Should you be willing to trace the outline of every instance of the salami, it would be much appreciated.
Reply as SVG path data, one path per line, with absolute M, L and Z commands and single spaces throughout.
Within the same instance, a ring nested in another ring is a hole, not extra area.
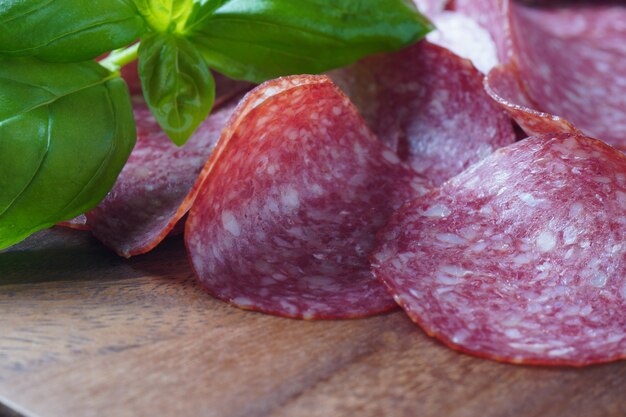
M 455 12 L 445 11 L 431 17 L 431 20 L 437 29 L 427 35 L 426 39 L 430 42 L 441 46 L 449 50 L 459 56 L 470 60 L 479 71 L 486 74 L 495 66 L 499 63 L 497 48 L 489 32 L 465 15 Z
M 427 182 L 400 161 L 398 157 L 372 134 L 347 98 L 325 76 L 293 76 L 267 82 L 251 92 L 238 106 L 202 174 L 204 182 L 190 212 L 185 231 L 185 239 L 192 265 L 201 282 L 212 295 L 239 307 L 288 317 L 312 319 L 361 317 L 393 309 L 395 304 L 384 288 L 371 274 L 367 255 L 373 247 L 376 232 L 386 221 L 391 212 L 405 201 L 423 194 L 430 188 Z
M 498 57 L 500 63 L 508 63 L 511 59 L 511 50 L 510 27 L 507 14 L 510 0 L 454 0 L 452 9 L 472 19 L 482 27 L 489 32 L 496 46 Z
M 333 72 L 331 76 L 348 95 L 359 109 L 374 133 L 414 169 L 437 185 L 455 175 L 500 147 L 512 143 L 515 137 L 510 119 L 485 93 L 482 82 L 483 77 L 468 60 L 461 58 L 442 47 L 423 41 L 399 52 L 367 58 L 350 67 Z
M 484 81 L 485 89 L 492 99 L 502 106 L 517 123 L 527 135 L 535 135 L 553 132 L 581 133 L 577 128 L 568 121 L 558 116 L 536 110 L 539 106 L 531 102 L 522 85 L 515 69 L 512 65 L 501 65 L 492 69 Z
M 199 173 L 214 148 L 221 131 L 233 110 L 234 104 L 228 105 L 212 113 L 200 126 L 184 146 L 178 147 L 172 143 L 158 125 L 141 97 L 134 96 L 134 107 L 138 136 L 136 145 L 112 190 L 98 206 L 86 214 L 88 225 L 95 237 L 111 248 L 121 256 L 128 257 L 144 253 L 155 247 L 174 227 L 178 221 L 188 210 L 193 200 L 194 192 L 193 188 Z
M 622 5 L 583 5 L 555 8 L 534 8 L 512 1 L 510 8 L 510 18 L 516 66 L 530 98 L 539 105 L 539 109 L 565 118 L 587 134 L 601 139 L 614 146 L 626 146 L 626 42 L 626 7 Z
M 558 134 L 530 138 L 500 150 L 448 182 L 439 189 L 403 207 L 379 236 L 381 244 L 372 257 L 375 275 L 387 285 L 397 301 L 426 332 L 453 348 L 489 358 L 517 363 L 582 366 L 626 357 L 626 208 L 626 156 L 599 141 L 578 135 Z
M 86 215 L 82 214 L 74 218 L 57 224 L 59 226 L 70 228 L 78 230 L 89 230 L 89 226 L 87 224 L 87 220 Z
M 436 14 L 444 10 L 449 0 L 412 0 L 420 12 L 426 16 L 431 17 Z

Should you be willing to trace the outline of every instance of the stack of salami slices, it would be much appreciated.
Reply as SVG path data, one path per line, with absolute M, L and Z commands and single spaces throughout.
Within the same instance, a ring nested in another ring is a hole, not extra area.
M 292 318 L 329 319 L 364 317 L 401 307 L 424 331 L 452 348 L 480 356 L 515 363 L 580 366 L 626 358 L 626 155 L 626 6 L 585 2 L 550 2 L 549 8 L 502 0 L 415 1 L 438 27 L 428 38 L 402 51 L 372 57 L 322 76 L 302 75 L 271 80 L 256 87 L 218 77 L 218 105 L 187 144 L 179 148 L 170 143 L 139 96 L 134 100 L 139 142 L 110 194 L 98 207 L 72 222 L 75 227 L 85 228 L 123 257 L 147 253 L 169 234 L 182 231 L 193 270 L 210 294 L 238 307 Z

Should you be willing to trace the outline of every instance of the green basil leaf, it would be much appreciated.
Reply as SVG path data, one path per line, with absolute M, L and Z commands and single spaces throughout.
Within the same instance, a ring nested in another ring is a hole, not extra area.
M 300 73 L 318 73 L 348 64 L 362 57 L 373 53 L 400 49 L 422 38 L 433 26 L 406 0 L 257 0 L 206 0 L 196 2 L 185 28 L 184 33 L 201 51 L 209 66 L 233 78 L 257 82 L 282 75 Z
M 215 90 L 214 80 L 203 58 L 193 45 L 188 40 L 171 34 L 163 33 L 161 34 L 152 34 L 143 38 L 139 50 L 139 73 L 145 99 L 157 121 L 173 142 L 180 146 L 184 144 L 202 121 L 207 117 L 213 105 Z
M 12 245 L 36 231 L 80 214 L 95 206 L 108 192 L 132 150 L 136 135 L 129 93 L 125 83 L 121 78 L 111 76 L 109 72 L 94 62 L 71 64 L 48 63 L 32 58 L 5 58 L 0 58 L 0 249 Z
M 145 23 L 131 0 L 1 0 L 0 5 L 0 55 L 15 56 L 34 56 L 50 62 L 76 62 L 94 58 L 106 52 L 125 46 L 139 38 L 145 29 Z
M 181 30 L 189 15 L 193 8 L 193 0 L 134 0 L 139 11 L 143 15 L 144 19 L 153 30 L 159 32 L 176 32 Z

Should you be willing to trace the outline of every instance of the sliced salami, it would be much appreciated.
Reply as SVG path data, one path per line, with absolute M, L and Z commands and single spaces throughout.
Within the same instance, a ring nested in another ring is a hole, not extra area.
M 507 13 L 508 15 L 509 0 L 454 0 L 452 9 L 472 19 L 491 34 L 492 39 L 495 43 L 500 63 L 508 63 L 511 59 L 511 51 L 510 28 Z
M 213 149 L 225 124 L 234 108 L 234 103 L 223 107 L 210 115 L 200 126 L 184 146 L 178 147 L 172 143 L 159 126 L 141 97 L 134 96 L 134 109 L 138 135 L 137 143 L 111 192 L 107 196 L 97 207 L 86 214 L 88 225 L 95 237 L 111 248 L 121 256 L 128 257 L 144 253 L 155 247 L 174 227 L 179 219 L 184 216 L 193 201 L 194 185 L 201 170 Z
M 431 21 L 435 24 L 436 30 L 428 34 L 426 38 L 429 42 L 439 45 L 451 51 L 459 56 L 470 60 L 479 71 L 486 74 L 495 66 L 499 63 L 498 53 L 496 45 L 488 31 L 482 27 L 472 19 L 460 13 L 448 11 L 444 11 L 431 17 Z
M 416 6 L 420 12 L 426 16 L 431 17 L 436 14 L 444 10 L 449 0 L 413 0 L 413 2 Z
M 626 7 L 622 5 L 574 5 L 558 8 L 534 8 L 513 1 L 510 6 L 510 17 L 516 66 L 530 98 L 539 105 L 539 109 L 565 118 L 587 134 L 596 137 L 616 146 L 626 146 L 626 42 Z
M 373 247 L 376 232 L 386 221 L 391 212 L 405 201 L 425 193 L 429 188 L 428 183 L 400 161 L 394 152 L 385 146 L 372 134 L 347 98 L 325 76 L 293 76 L 267 82 L 251 92 L 240 104 L 221 137 L 219 144 L 203 171 L 204 182 L 190 212 L 185 231 L 185 239 L 192 265 L 201 282 L 211 294 L 236 306 L 283 316 L 308 319 L 361 317 L 386 311 L 396 306 L 381 284 L 371 274 L 367 255 Z
M 527 135 L 531 136 L 541 134 L 554 132 L 573 133 L 581 133 L 577 128 L 568 121 L 558 116 L 536 110 L 539 106 L 531 102 L 526 93 L 524 87 L 521 83 L 514 67 L 510 65 L 501 65 L 492 69 L 484 81 L 485 89 L 492 99 L 502 106 L 517 123 Z
M 397 301 L 425 331 L 455 349 L 498 360 L 517 363 L 582 366 L 626 357 L 626 173 L 626 156 L 599 141 L 578 135 L 558 134 L 530 138 L 500 150 L 448 182 L 439 189 L 403 207 L 379 236 L 381 244 L 372 257 L 375 275 L 385 283 Z
M 89 230 L 89 226 L 87 224 L 87 219 L 85 215 L 81 214 L 69 220 L 62 222 L 58 223 L 57 226 L 61 226 L 78 230 Z
M 400 158 L 435 184 L 440 184 L 491 153 L 498 148 L 512 143 L 515 137 L 510 119 L 489 97 L 484 91 L 482 74 L 467 60 L 459 57 L 445 48 L 423 41 L 400 52 L 367 58 L 351 67 L 333 72 L 331 76 L 348 95 L 359 109 L 369 125 L 382 141 L 395 150 Z

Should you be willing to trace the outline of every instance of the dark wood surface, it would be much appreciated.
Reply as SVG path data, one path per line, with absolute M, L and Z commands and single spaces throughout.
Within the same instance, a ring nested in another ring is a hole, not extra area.
M 534 416 L 626 416 L 626 361 L 580 369 L 513 366 L 453 352 L 426 336 L 399 311 L 369 319 L 317 322 L 296 321 L 239 310 L 211 298 L 194 282 L 181 238 L 171 238 L 151 253 L 128 260 L 120 259 L 83 232 L 57 229 L 40 233 L 0 255 L 0 404 L 0 414 L 49 417 L 130 416 L 283 416 L 288 417 L 373 416 L 503 416 L 519 417 Z

